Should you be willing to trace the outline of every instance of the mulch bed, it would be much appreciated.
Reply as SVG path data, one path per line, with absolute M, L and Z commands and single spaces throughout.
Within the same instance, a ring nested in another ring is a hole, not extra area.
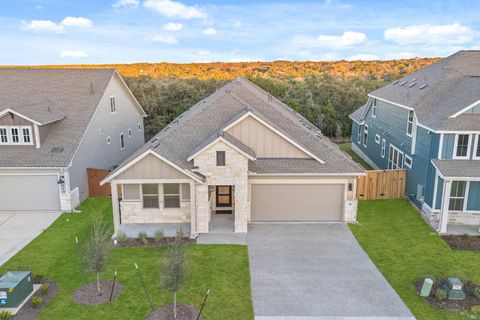
M 465 300 L 450 300 L 447 298 L 444 300 L 439 300 L 435 297 L 435 293 L 438 288 L 443 288 L 443 286 L 446 282 L 447 278 L 434 281 L 430 295 L 422 298 L 434 306 L 441 309 L 446 309 L 452 311 L 459 311 L 459 312 L 471 310 L 473 306 L 480 306 L 480 300 L 474 295 L 474 291 L 477 285 L 469 281 L 465 282 L 463 288 L 464 293 L 465 292 Z M 415 285 L 416 290 L 420 294 L 423 283 L 424 280 L 419 280 Z
M 449 235 L 447 236 L 442 236 L 442 237 L 447 244 L 454 250 L 464 250 L 480 252 L 480 236 L 458 235 Z
M 19 311 L 18 313 L 10 318 L 12 320 L 28 320 L 37 319 L 48 303 L 56 294 L 58 290 L 58 285 L 54 282 L 50 280 L 46 279 L 42 279 L 41 281 L 34 281 L 35 284 L 39 284 L 48 283 L 49 287 L 47 294 L 42 294 L 39 289 L 34 295 L 41 297 L 43 300 L 42 304 L 37 307 L 38 308 L 33 308 L 31 301 L 33 296 L 29 299 Z
M 141 239 L 135 238 L 128 238 L 117 243 L 116 247 L 160 247 L 168 245 L 172 243 L 175 239 L 175 237 L 166 237 L 161 240 L 158 241 L 154 238 L 147 238 L 147 243 L 145 244 Z M 196 239 L 192 239 L 187 237 L 184 240 L 186 244 L 196 244 Z
M 113 282 L 113 280 L 104 280 L 100 282 L 100 288 L 101 293 L 99 294 L 97 290 L 97 285 L 96 281 L 85 285 L 76 290 L 71 298 L 78 304 L 91 305 L 96 305 L 110 302 L 109 301 Z M 123 289 L 122 285 L 116 281 L 112 297 L 112 302 L 119 296 Z
M 175 320 L 196 320 L 199 313 L 199 309 L 191 305 L 177 304 L 177 316 Z M 153 311 L 148 315 L 147 320 L 174 320 L 173 309 L 173 304 L 171 304 L 158 309 Z M 201 316 L 200 319 L 204 319 Z

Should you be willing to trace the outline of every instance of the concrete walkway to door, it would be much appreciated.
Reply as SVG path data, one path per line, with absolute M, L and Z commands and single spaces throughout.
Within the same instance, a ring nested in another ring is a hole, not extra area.
M 250 224 L 247 239 L 250 262 L 251 280 L 255 317 L 256 320 L 305 319 L 311 320 L 318 319 L 414 319 L 411 313 L 362 249 L 347 226 L 341 223 L 313 224 Z
M 34 212 L 28 211 L 22 212 L 0 211 L 0 266 L 1 266 L 52 224 L 61 214 L 61 212 Z

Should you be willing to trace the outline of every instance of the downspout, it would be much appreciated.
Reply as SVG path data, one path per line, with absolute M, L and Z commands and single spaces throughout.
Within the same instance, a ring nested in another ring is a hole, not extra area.
M 190 187 L 191 213 L 191 229 L 190 236 L 192 239 L 197 237 L 198 236 L 197 232 L 196 221 L 196 205 L 197 207 L 196 200 L 196 194 L 195 181 L 191 180 L 189 183 Z

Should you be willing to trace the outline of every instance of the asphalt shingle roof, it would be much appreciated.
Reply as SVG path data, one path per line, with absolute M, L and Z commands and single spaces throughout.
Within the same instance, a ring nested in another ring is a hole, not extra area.
M 9 108 L 28 117 L 42 124 L 48 123 L 49 131 L 42 139 L 41 148 L 37 149 L 33 146 L 2 146 L 0 154 L 0 167 L 63 167 L 68 166 L 94 112 L 108 84 L 115 72 L 113 69 L 35 69 L 4 68 L 0 70 L 0 112 Z M 57 147 L 63 148 L 63 152 L 55 153 L 50 151 Z
M 443 176 L 448 177 L 459 177 L 463 178 L 474 177 L 480 177 L 480 165 L 478 160 L 444 160 L 434 159 L 432 161 L 436 168 L 440 171 Z

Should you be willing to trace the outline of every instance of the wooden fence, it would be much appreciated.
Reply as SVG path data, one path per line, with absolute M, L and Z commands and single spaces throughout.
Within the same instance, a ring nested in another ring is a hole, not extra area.
M 371 170 L 367 171 L 367 175 L 359 177 L 357 181 L 357 198 L 363 200 L 390 199 L 403 198 L 405 194 L 406 176 L 406 171 L 404 168 L 399 170 Z
M 102 197 L 111 196 L 111 189 L 110 184 L 106 184 L 100 187 L 100 181 L 107 176 L 110 172 L 110 170 L 104 169 L 99 169 L 87 168 L 88 185 L 89 193 L 89 197 Z

